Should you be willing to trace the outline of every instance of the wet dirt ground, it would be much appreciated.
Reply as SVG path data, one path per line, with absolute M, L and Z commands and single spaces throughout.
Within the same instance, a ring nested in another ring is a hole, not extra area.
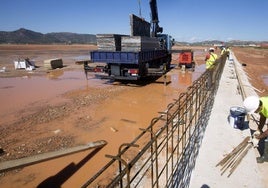
M 159 111 L 164 111 L 169 103 L 174 99 L 178 98 L 179 93 L 184 91 L 205 70 L 204 61 L 205 51 L 200 47 L 195 47 L 196 70 L 183 72 L 177 67 L 178 59 L 178 54 L 174 53 L 172 59 L 173 68 L 168 74 L 168 78 L 171 82 L 165 87 L 162 79 L 145 85 L 123 84 L 95 78 L 94 74 L 89 74 L 89 80 L 86 79 L 82 66 L 74 64 L 76 60 L 87 58 L 90 50 L 94 50 L 97 46 L 83 45 L 50 45 L 0 46 L 0 69 L 6 66 L 6 71 L 0 73 L 0 100 L 1 104 L 0 111 L 1 122 L 0 127 L 0 146 L 5 151 L 0 157 L 0 161 L 4 161 L 62 149 L 98 140 L 105 140 L 109 143 L 86 163 L 78 171 L 61 183 L 62 187 L 77 187 L 82 185 L 90 176 L 104 165 L 109 160 L 103 156 L 107 154 L 116 155 L 120 144 L 132 141 L 140 132 L 139 128 L 144 128 L 148 126 L 152 118 L 157 117 Z M 1 174 L 0 181 L 1 187 L 36 187 L 51 176 L 55 176 L 70 164 L 77 164 L 88 155 L 88 151 L 79 153 Z M 246 49 L 234 48 L 235 54 L 239 60 L 247 64 L 246 69 L 250 74 L 254 75 L 254 71 L 260 71 L 258 82 L 251 83 L 262 92 L 261 96 L 267 94 L 267 50 L 260 50 L 251 49 L 250 54 L 256 54 L 244 59 Z M 26 56 L 35 61 L 38 67 L 35 71 L 14 70 L 13 61 Z M 53 58 L 63 58 L 64 68 L 56 70 L 44 70 L 43 65 L 43 60 Z M 262 69 L 266 66 L 266 71 Z
M 235 47 L 231 49 L 234 51 L 235 55 L 241 64 L 244 65 L 245 71 L 247 72 L 249 79 L 250 83 L 256 88 L 256 91 L 259 96 L 267 96 L 268 94 L 268 49 L 266 48 L 248 48 L 244 47 L 244 48 Z

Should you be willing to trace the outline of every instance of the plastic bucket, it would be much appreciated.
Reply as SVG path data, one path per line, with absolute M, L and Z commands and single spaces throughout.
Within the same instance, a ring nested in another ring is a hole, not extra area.
M 229 122 L 232 127 L 240 129 L 243 129 L 245 121 L 246 111 L 244 108 L 240 107 L 239 107 L 233 106 L 235 107 L 231 107 L 230 110 Z

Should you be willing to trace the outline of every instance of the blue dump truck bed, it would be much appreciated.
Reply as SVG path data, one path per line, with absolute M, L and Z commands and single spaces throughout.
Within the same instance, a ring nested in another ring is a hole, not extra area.
M 153 60 L 165 57 L 167 54 L 168 53 L 164 50 L 155 50 L 151 51 L 141 51 L 137 52 L 117 51 L 94 51 L 90 52 L 92 62 L 99 62 L 112 63 L 131 64 L 138 64 L 144 62 L 149 62 Z
M 98 66 L 98 67 L 93 68 L 94 72 L 99 72 L 106 73 L 108 78 L 120 80 L 137 80 L 143 77 L 163 75 L 168 68 L 170 64 L 171 60 L 171 54 L 166 50 L 160 50 L 138 51 L 104 51 L 98 50 L 100 51 L 94 51 L 90 52 L 91 60 L 91 64 L 105 63 L 106 65 L 102 67 Z M 85 70 L 90 69 L 89 67 L 85 67 Z

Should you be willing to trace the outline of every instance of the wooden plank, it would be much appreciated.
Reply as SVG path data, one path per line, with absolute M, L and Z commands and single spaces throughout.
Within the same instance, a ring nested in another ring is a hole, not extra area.
M 227 155 L 216 165 L 216 167 L 220 165 L 222 166 L 223 165 L 227 162 L 230 158 L 241 150 L 241 148 L 243 148 L 247 145 L 249 140 L 250 140 L 250 136 L 246 136 L 248 137 L 244 138 L 244 140 L 237 146 Z
M 0 163 L 0 173 L 10 170 L 18 168 L 20 168 L 35 164 L 46 161 L 61 157 L 79 152 L 81 152 L 90 149 L 94 149 L 102 147 L 106 145 L 107 143 L 106 141 L 103 140 L 99 141 L 91 142 L 85 145 L 82 145 L 66 149 L 40 154 L 33 156 L 23 158 L 14 160 L 7 161 Z

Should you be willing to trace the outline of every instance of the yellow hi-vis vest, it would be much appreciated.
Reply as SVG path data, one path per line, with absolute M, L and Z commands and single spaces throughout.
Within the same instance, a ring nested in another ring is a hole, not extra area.
M 217 54 L 216 54 L 212 52 L 210 54 L 210 58 L 206 60 L 206 69 L 209 69 L 213 67 L 217 58 Z
M 262 108 L 260 112 L 261 113 L 267 118 L 268 118 L 268 96 L 264 97 L 261 97 L 260 99 L 262 102 Z
M 221 55 L 223 55 L 226 51 L 226 49 L 224 47 L 221 51 Z

